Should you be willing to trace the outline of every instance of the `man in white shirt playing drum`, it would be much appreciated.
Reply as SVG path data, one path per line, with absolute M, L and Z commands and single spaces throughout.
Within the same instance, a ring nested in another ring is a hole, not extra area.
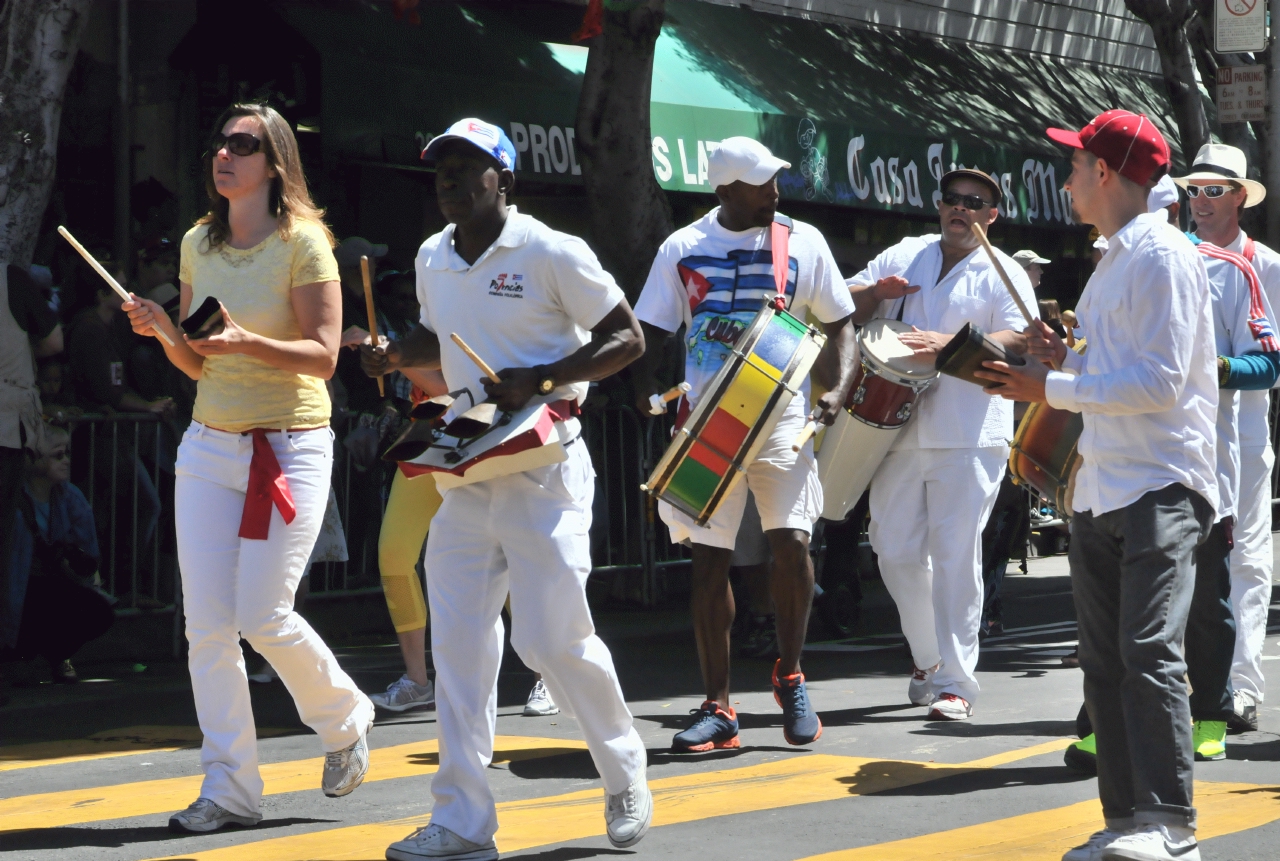
M 995 502 L 1008 456 L 1007 440 L 1013 436 L 1013 405 L 961 379 L 943 375 L 918 399 L 912 418 L 873 477 L 870 492 L 870 536 L 887 590 L 895 600 L 915 666 L 907 694 L 913 703 L 929 707 L 929 719 L 962 721 L 970 716 L 980 688 L 975 677 L 983 601 L 981 534 Z M 881 254 L 848 283 L 857 308 L 854 320 L 863 324 L 876 317 L 899 319 L 915 328 L 900 339 L 920 355 L 933 358 L 966 323 L 979 326 L 994 340 L 1021 353 L 1026 322 L 971 230 L 975 221 L 985 228 L 996 220 L 1000 193 L 998 182 L 980 170 L 958 169 L 941 176 L 940 235 L 909 237 Z M 1025 304 L 1035 306 L 1034 293 L 1022 266 L 996 251 Z
M 1169 167 L 1169 147 L 1147 117 L 1115 109 L 1097 117 L 1079 132 L 1050 129 L 1050 138 L 1073 148 L 1073 171 L 1067 183 L 1077 221 L 1094 224 L 1110 244 L 1075 309 L 1090 341 L 1084 356 L 1073 353 L 1043 322 L 1028 330 L 1028 352 L 1063 369 L 1055 372 L 1039 361 L 1016 367 L 989 361 L 979 375 L 1003 387 L 995 391 L 1005 397 L 1083 413 L 1079 448 L 1083 461 L 1076 478 L 1070 559 L 1087 708 L 1097 740 L 1098 787 L 1106 827 L 1064 856 L 1064 860 L 1199 861 L 1192 801 L 1192 726 L 1181 646 L 1194 591 L 1196 550 L 1208 536 L 1219 506 L 1215 445 L 1218 386 L 1209 282 L 1197 251 L 1161 213 L 1147 213 L 1148 191 Z
M 1236 629 L 1236 635 L 1230 682 L 1234 701 L 1229 726 L 1236 731 L 1256 730 L 1266 685 L 1260 664 L 1272 589 L 1272 475 L 1275 459 L 1268 426 L 1269 392 L 1262 390 L 1241 391 L 1239 411 L 1240 489 L 1230 562 L 1230 601 Z M 1247 163 L 1244 151 L 1224 144 L 1205 144 L 1198 153 L 1189 175 L 1174 181 L 1188 192 L 1188 205 L 1198 238 L 1244 257 L 1253 267 L 1273 310 L 1280 301 L 1280 254 L 1247 236 L 1239 224 L 1242 211 L 1264 201 L 1266 190 L 1260 183 L 1246 178 Z
M 432 823 L 387 848 L 388 860 L 451 859 L 490 861 L 499 857 L 493 838 L 499 824 L 485 771 L 492 760 L 497 701 L 496 686 L 503 645 L 501 609 L 511 595 L 511 644 L 530 668 L 540 672 L 556 701 L 572 709 L 605 787 L 606 833 L 614 847 L 632 846 L 644 836 L 652 819 L 652 799 L 646 783 L 646 752 L 625 703 L 609 651 L 596 634 L 583 587 L 591 569 L 589 536 L 595 475 L 575 416 L 590 381 L 616 373 L 643 353 L 643 336 L 628 302 L 582 240 L 554 231 L 505 203 L 514 183 L 515 149 L 499 127 L 466 118 L 429 143 L 422 157 L 435 162 L 437 199 L 449 226 L 423 243 L 416 262 L 421 321 L 405 338 L 361 351 L 365 371 L 374 377 L 402 367 L 440 368 L 451 391 L 468 388 L 478 403 L 486 393 L 502 410 L 518 410 L 532 401 L 545 403 L 560 415 L 568 460 L 447 489 L 433 522 L 425 553 L 440 740 L 440 765 L 432 783 Z M 498 372 L 501 382 L 492 383 L 447 335 L 456 333 Z

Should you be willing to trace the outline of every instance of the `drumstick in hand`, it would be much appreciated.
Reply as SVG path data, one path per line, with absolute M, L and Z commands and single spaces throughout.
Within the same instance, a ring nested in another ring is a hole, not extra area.
M 650 396 L 650 414 L 657 416 L 666 412 L 666 404 L 691 390 L 691 385 L 686 382 L 682 382 L 661 394 L 654 394 Z
M 451 333 L 450 337 L 454 342 L 480 369 L 489 379 L 493 383 L 500 383 L 501 380 L 490 366 L 473 351 L 463 340 L 457 333 Z
M 95 259 L 91 253 L 80 244 L 64 226 L 59 225 L 57 230 L 95 271 L 100 275 L 125 302 L 136 301 L 101 264 Z M 159 337 L 171 346 L 175 346 L 173 340 L 161 329 L 157 326 L 153 326 L 152 330 Z
M 982 226 L 975 221 L 972 225 L 972 230 L 985 250 L 998 276 L 1010 294 L 1029 327 L 1036 328 L 1036 318 L 1033 316 L 1007 274 L 997 256 Z M 1055 360 L 1050 362 L 1054 370 L 1060 370 L 1060 364 Z
M 792 445 L 793 452 L 799 452 L 809 440 L 817 431 L 819 427 L 819 422 L 810 419 L 796 438 Z
M 379 341 L 368 257 L 363 254 L 360 259 L 360 264 L 371 343 L 375 348 L 379 345 Z M 384 377 L 380 375 L 376 378 L 380 397 L 385 397 Z

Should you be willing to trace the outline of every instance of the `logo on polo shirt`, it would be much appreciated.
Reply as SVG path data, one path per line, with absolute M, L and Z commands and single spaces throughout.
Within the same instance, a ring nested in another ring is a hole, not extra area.
M 523 298 L 522 274 L 507 274 L 503 273 L 491 280 L 488 295 L 518 298 Z

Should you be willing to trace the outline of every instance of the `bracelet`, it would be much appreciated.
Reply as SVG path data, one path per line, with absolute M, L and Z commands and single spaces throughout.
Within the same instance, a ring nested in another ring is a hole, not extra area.
M 1218 378 L 1219 388 L 1223 387 L 1227 384 L 1231 369 L 1231 363 L 1229 358 L 1224 356 L 1219 356 L 1217 360 L 1218 368 Z

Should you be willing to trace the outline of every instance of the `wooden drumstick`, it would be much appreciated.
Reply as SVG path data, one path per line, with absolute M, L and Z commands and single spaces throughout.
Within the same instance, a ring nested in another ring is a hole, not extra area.
M 799 452 L 819 428 L 819 422 L 810 419 L 796 438 L 792 445 L 793 452 Z
M 492 383 L 500 383 L 501 380 L 490 366 L 473 351 L 463 340 L 457 333 L 451 333 L 450 337 L 454 342 L 480 369 L 489 379 Z
M 371 344 L 376 348 L 379 344 L 370 270 L 368 256 L 362 255 L 360 259 L 360 263 Z M 384 377 L 380 375 L 376 378 L 380 397 L 385 397 Z
M 81 245 L 64 226 L 59 225 L 57 229 L 61 236 L 69 242 L 82 257 L 112 288 L 125 302 L 136 301 L 118 282 L 93 256 L 90 252 Z M 152 330 L 159 337 L 171 346 L 175 346 L 174 342 L 159 326 L 153 326 Z
M 666 404 L 691 390 L 691 385 L 686 382 L 682 382 L 664 393 L 651 395 L 649 400 L 650 404 L 650 414 L 655 415 L 661 415 L 666 412 Z
M 983 228 L 978 222 L 974 222 L 971 227 L 974 234 L 978 239 L 985 250 L 998 276 L 1015 302 L 1026 322 L 1028 327 L 1036 329 L 1036 318 L 1032 314 L 1013 284 L 998 258 Z M 1051 364 L 1054 370 L 1060 370 L 1060 365 L 1056 360 L 1052 360 Z

